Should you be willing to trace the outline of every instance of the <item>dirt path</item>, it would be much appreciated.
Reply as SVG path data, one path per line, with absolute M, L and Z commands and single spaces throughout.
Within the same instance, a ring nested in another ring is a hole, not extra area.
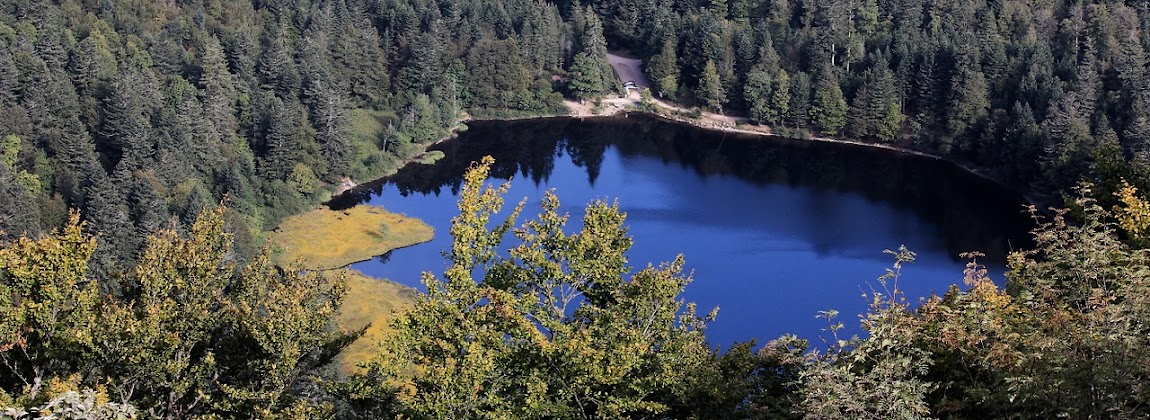
M 609 53 L 607 56 L 609 64 L 613 67 L 617 76 L 621 82 L 631 81 L 635 82 L 640 89 L 645 88 L 649 88 L 649 84 L 642 70 L 642 60 L 627 58 Z
M 601 112 L 597 114 L 591 112 L 593 105 L 571 102 L 567 103 L 572 115 L 579 117 L 598 115 L 611 115 L 620 112 L 629 107 L 635 107 L 639 102 L 641 97 L 639 93 L 641 89 L 649 89 L 650 85 L 643 72 L 643 64 L 641 59 L 628 58 L 613 54 L 607 54 L 608 62 L 614 70 L 621 82 L 632 81 L 640 88 L 627 91 L 627 97 L 617 98 L 610 98 L 601 100 L 602 106 Z M 733 127 L 737 124 L 746 122 L 745 118 L 732 117 L 716 113 L 702 112 L 702 120 L 710 127 Z M 664 101 L 653 99 L 655 106 L 671 113 L 692 114 L 694 110 L 681 107 Z
M 699 118 L 689 117 L 697 111 L 668 102 L 656 99 L 651 100 L 662 117 L 706 128 L 747 134 L 766 135 L 773 134 L 769 126 L 746 124 L 749 119 L 701 111 Z M 639 90 L 628 90 L 626 97 L 601 98 L 599 113 L 594 112 L 594 104 L 590 102 L 581 103 L 573 101 L 565 101 L 572 116 L 579 117 L 604 116 L 613 115 L 630 110 L 637 110 L 641 97 Z M 633 81 L 641 88 L 650 88 L 642 70 L 642 60 L 624 57 L 608 53 L 608 61 L 621 81 Z M 877 144 L 830 138 L 814 137 L 810 140 L 836 143 L 851 144 L 880 148 L 937 159 L 943 159 L 939 156 L 885 144 Z M 971 172 L 983 176 L 980 172 L 970 168 L 966 169 Z
M 578 117 L 607 116 L 630 110 L 636 110 L 641 100 L 641 94 L 637 91 L 629 91 L 627 97 L 614 97 L 604 98 L 599 101 L 600 106 L 597 114 L 594 103 L 589 101 L 581 103 L 576 101 L 564 101 L 571 116 Z M 748 122 L 746 118 L 728 116 L 716 113 L 702 112 L 700 118 L 688 118 L 675 115 L 688 115 L 699 111 L 695 109 L 685 108 L 662 100 L 652 99 L 652 103 L 661 110 L 665 117 L 711 128 L 719 128 L 724 127 L 733 128 L 737 125 Z M 764 126 L 756 126 L 762 129 L 759 133 L 770 133 L 769 127 Z
M 652 103 L 662 117 L 705 128 L 740 133 L 762 135 L 771 135 L 772 131 L 769 126 L 747 124 L 748 118 L 730 116 L 708 112 L 700 112 L 696 109 L 687 108 L 668 102 L 652 98 Z M 600 99 L 599 109 L 595 109 L 595 103 L 589 102 L 564 101 L 572 116 L 579 117 L 608 116 L 631 110 L 637 110 L 641 99 L 640 90 L 628 90 L 626 96 Z M 621 81 L 633 81 L 641 88 L 649 88 L 649 84 L 642 71 L 642 60 L 624 57 L 608 53 L 608 61 Z M 851 144 L 894 150 L 936 159 L 943 159 L 939 156 L 890 145 L 866 143 L 848 140 L 818 137 L 814 137 L 810 140 L 836 143 Z M 981 176 L 985 175 L 967 166 L 966 170 Z M 690 116 L 699 112 L 699 118 Z

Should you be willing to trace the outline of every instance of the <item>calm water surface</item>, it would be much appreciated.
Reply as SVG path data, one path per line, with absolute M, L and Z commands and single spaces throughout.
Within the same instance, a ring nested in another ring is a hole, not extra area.
M 763 342 L 787 332 L 814 339 L 824 335 L 825 321 L 815 317 L 819 310 L 836 309 L 852 332 L 857 332 L 857 315 L 867 307 L 861 294 L 879 286 L 876 280 L 894 261 L 882 251 L 905 245 L 919 255 L 917 261 L 904 269 L 900 284 L 913 302 L 961 282 L 964 263 L 957 255 L 963 251 L 982 250 L 996 280 L 1000 280 L 1006 251 L 1029 246 L 1026 234 L 1031 225 L 1020 197 L 944 162 L 864 147 L 715 133 L 635 115 L 587 121 L 561 119 L 473 124 L 460 138 L 435 146 L 447 156 L 435 165 L 411 165 L 393 176 L 334 201 L 333 208 L 365 202 L 422 219 L 436 228 L 435 240 L 352 266 L 357 270 L 419 288 L 421 271 L 441 274 L 446 265 L 442 252 L 450 246 L 449 221 L 457 213 L 456 196 L 466 167 L 486 154 L 496 157 L 492 178 L 513 180 L 507 207 L 526 197 L 525 217 L 535 215 L 544 192 L 553 188 L 576 226 L 586 203 L 598 198 L 616 200 L 625 213 L 635 243 L 629 255 L 632 268 L 669 260 L 681 252 L 694 276 L 683 297 L 698 304 L 702 313 L 719 306 L 718 319 L 707 328 L 711 343 L 728 348 L 731 343 L 756 338 Z

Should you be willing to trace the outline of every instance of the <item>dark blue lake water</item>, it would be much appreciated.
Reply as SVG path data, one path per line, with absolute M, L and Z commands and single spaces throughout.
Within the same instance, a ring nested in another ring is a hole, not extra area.
M 450 246 L 449 221 L 457 213 L 456 196 L 466 166 L 486 154 L 496 157 L 492 178 L 512 180 L 507 207 L 525 197 L 529 201 L 523 217 L 533 217 L 544 192 L 553 188 L 576 225 L 585 204 L 596 198 L 617 199 L 627 218 L 634 245 L 629 255 L 632 268 L 669 260 L 681 252 L 694 276 L 683 298 L 698 303 L 701 313 L 719 306 L 718 318 L 706 331 L 712 343 L 726 348 L 733 342 L 757 338 L 760 343 L 788 332 L 817 341 L 827 322 L 815 317 L 820 310 L 835 309 L 852 332 L 859 332 L 857 315 L 867 308 L 863 297 L 895 260 L 882 251 L 905 245 L 918 254 L 917 261 L 905 268 L 899 284 L 911 301 L 946 291 L 951 284 L 961 284 L 965 262 L 957 257 L 963 251 L 982 250 L 996 280 L 1001 280 L 1006 252 L 1029 246 L 1026 233 L 1032 225 L 1020 197 L 943 161 L 856 146 L 716 133 L 636 115 L 596 120 L 556 119 L 513 122 L 475 123 L 459 138 L 434 146 L 447 156 L 435 165 L 411 165 L 393 176 L 332 201 L 333 208 L 365 202 L 424 220 L 436 228 L 435 240 L 352 266 L 357 270 L 422 289 L 420 272 L 442 273 L 447 264 L 440 253 Z

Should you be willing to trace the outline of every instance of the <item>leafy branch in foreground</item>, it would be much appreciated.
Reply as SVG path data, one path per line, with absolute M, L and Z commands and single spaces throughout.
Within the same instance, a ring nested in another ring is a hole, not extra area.
M 810 361 L 800 373 L 802 402 L 800 406 L 809 418 L 923 418 L 930 413 L 925 397 L 933 385 L 922 379 L 931 364 L 929 352 L 915 346 L 914 340 L 920 320 L 910 314 L 910 307 L 898 285 L 903 265 L 914 261 L 915 254 L 903 246 L 897 251 L 885 251 L 895 257 L 895 264 L 879 280 L 882 291 L 872 291 L 869 310 L 862 318 L 862 325 L 869 335 L 863 339 L 839 340 L 836 332 L 836 340 L 827 353 L 812 352 L 807 355 Z M 827 313 L 828 322 L 832 322 L 833 313 Z M 842 325 L 832 324 L 832 332 Z
M 683 258 L 632 273 L 625 255 L 632 243 L 617 205 L 596 201 L 587 208 L 580 231 L 570 234 L 563 232 L 569 217 L 558 213 L 559 200 L 550 192 L 543 198 L 539 217 L 513 230 L 513 223 L 523 206 L 521 202 L 504 221 L 489 229 L 490 220 L 502 209 L 502 196 L 509 186 L 482 188 L 493 160 L 489 156 L 468 171 L 460 197 L 460 215 L 452 221 L 453 248 L 447 255 L 451 263 L 442 279 L 425 273 L 428 292 L 420 296 L 414 309 L 395 320 L 396 333 L 368 374 L 380 409 L 418 418 L 488 417 L 543 418 L 650 416 L 689 417 L 700 404 L 690 404 L 714 367 L 712 354 L 702 333 L 709 317 L 698 317 L 694 306 L 677 298 L 691 278 L 682 274 Z M 519 241 L 505 253 L 499 251 L 506 232 Z
M 349 340 L 333 329 L 332 320 L 345 292 L 342 279 L 272 264 L 267 251 L 241 267 L 234 264 L 233 238 L 224 231 L 223 208 L 202 212 L 186 236 L 167 229 L 152 236 L 135 269 L 124 278 L 132 298 L 97 295 L 96 284 L 105 280 L 88 272 L 89 261 L 96 247 L 96 239 L 84 233 L 77 213 L 65 228 L 37 239 L 23 237 L 11 243 L 0 243 L 0 407 L 30 412 L 52 404 L 83 410 L 114 410 L 130 405 L 147 418 L 266 418 L 281 417 L 312 418 L 330 413 L 331 404 L 308 397 L 300 389 L 315 381 L 316 369 L 326 364 Z M 51 403 L 69 392 L 81 392 L 86 400 L 94 389 L 97 403 L 72 404 L 73 397 L 62 403 Z

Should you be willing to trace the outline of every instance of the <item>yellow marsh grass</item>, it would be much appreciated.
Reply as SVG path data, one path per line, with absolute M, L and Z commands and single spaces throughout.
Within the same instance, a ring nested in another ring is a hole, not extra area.
M 349 374 L 358 371 L 358 365 L 369 361 L 375 357 L 378 345 L 384 336 L 390 332 L 389 323 L 395 313 L 411 308 L 415 297 L 415 290 L 389 281 L 372 278 L 350 269 L 333 270 L 332 274 L 345 273 L 349 289 L 342 306 L 338 321 L 342 330 L 349 331 L 371 324 L 362 337 L 354 342 L 341 352 L 336 360 L 342 372 Z
M 429 241 L 433 235 L 433 229 L 423 221 L 384 211 L 381 207 L 357 206 L 344 211 L 335 211 L 325 208 L 320 208 L 288 218 L 274 231 L 268 234 L 277 251 L 274 257 L 282 264 L 300 259 L 306 269 L 329 270 L 331 274 L 345 273 L 349 288 L 338 318 L 339 327 L 345 331 L 352 331 L 371 324 L 363 337 L 355 341 L 339 355 L 337 361 L 344 373 L 354 373 L 358 364 L 371 360 L 376 352 L 376 347 L 388 330 L 388 324 L 394 313 L 411 307 L 415 293 L 413 289 L 388 281 L 371 278 L 353 270 L 341 268 L 355 262 L 366 260 L 394 249 Z
M 276 258 L 278 262 L 285 263 L 300 259 L 307 269 L 329 269 L 343 267 L 354 262 L 363 261 L 395 249 L 429 241 L 433 235 L 433 229 L 421 220 L 387 212 L 380 207 L 366 206 L 357 206 L 347 210 L 336 211 L 325 208 L 320 208 L 285 219 L 283 223 L 268 236 L 277 249 Z

